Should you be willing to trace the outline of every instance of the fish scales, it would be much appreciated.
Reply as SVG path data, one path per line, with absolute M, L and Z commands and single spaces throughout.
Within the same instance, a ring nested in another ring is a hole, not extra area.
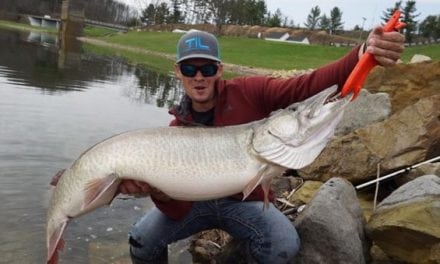
M 199 200 L 209 199 L 221 193 L 233 194 L 241 191 L 249 179 L 249 174 L 256 174 L 260 163 L 246 151 L 251 140 L 252 130 L 250 125 L 242 126 L 218 128 L 184 128 L 180 127 L 172 128 L 147 129 L 130 132 L 115 136 L 91 148 L 72 165 L 71 171 L 82 170 L 84 175 L 81 181 L 86 181 L 113 173 L 122 179 L 128 178 L 147 182 L 175 199 Z M 76 188 L 78 183 L 71 178 L 67 185 Z M 60 186 L 64 185 L 62 180 L 68 177 L 62 177 L 59 182 Z M 182 149 L 191 150 L 182 152 Z

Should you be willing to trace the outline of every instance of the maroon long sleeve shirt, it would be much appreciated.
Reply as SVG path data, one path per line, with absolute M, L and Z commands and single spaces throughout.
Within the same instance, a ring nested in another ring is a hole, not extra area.
M 229 80 L 219 80 L 216 84 L 216 101 L 214 113 L 214 126 L 219 126 L 236 125 L 246 123 L 265 118 L 273 111 L 286 107 L 295 102 L 302 101 L 335 84 L 341 89 L 358 60 L 359 46 L 345 56 L 337 61 L 322 67 L 308 74 L 290 78 L 275 78 L 263 76 L 244 77 L 240 77 Z M 153 202 L 164 214 L 173 219 L 181 219 L 188 213 L 193 203 L 189 201 L 179 201 L 175 200 L 164 202 L 152 198 Z M 189 109 L 182 109 L 181 105 L 180 108 L 174 108 L 169 112 L 175 116 L 175 119 L 171 122 L 170 126 L 183 126 L 193 123 Z M 264 193 L 259 185 L 245 200 L 264 200 Z M 242 200 L 242 195 L 238 194 L 231 197 Z M 271 193 L 270 198 L 274 198 Z

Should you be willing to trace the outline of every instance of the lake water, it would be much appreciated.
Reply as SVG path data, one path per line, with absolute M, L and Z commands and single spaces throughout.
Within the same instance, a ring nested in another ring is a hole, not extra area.
M 0 254 L 0 263 L 44 263 L 46 256 L 46 237 L 45 232 L 46 212 L 51 189 L 48 183 L 57 171 L 67 166 L 91 145 L 117 133 L 138 128 L 161 126 L 166 126 L 171 119 L 167 112 L 168 107 L 179 100 L 181 93 L 178 82 L 171 75 L 165 75 L 140 67 L 131 66 L 116 58 L 104 58 L 84 52 L 60 51 L 55 38 L 37 33 L 19 32 L 0 30 Z M 106 207 L 70 222 L 65 236 L 66 246 L 62 254 L 60 263 L 128 263 L 127 233 L 131 226 L 151 205 L 150 199 L 129 199 L 117 198 L 110 207 Z

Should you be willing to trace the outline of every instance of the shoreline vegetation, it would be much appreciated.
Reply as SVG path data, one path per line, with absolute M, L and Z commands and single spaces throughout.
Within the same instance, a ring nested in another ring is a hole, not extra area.
M 343 56 L 349 51 L 352 47 L 342 47 L 294 44 L 268 41 L 244 37 L 220 36 L 219 41 L 222 48 L 221 57 L 225 65 L 226 78 L 241 75 L 257 74 L 272 75 L 298 74 L 334 61 Z M 84 36 L 77 39 L 86 44 L 82 47 L 87 51 L 106 56 L 117 56 L 122 57 L 130 63 L 145 65 L 164 73 L 171 71 L 175 56 L 175 46 L 181 34 L 168 32 L 137 31 L 133 30 L 123 33 L 101 28 L 86 26 L 84 30 Z M 440 60 L 440 43 L 427 46 L 411 46 L 406 48 L 402 58 L 402 62 L 409 62 L 413 55 L 422 54 L 430 57 L 434 60 Z M 34 31 L 57 34 L 57 30 L 45 29 L 20 23 L 0 20 L 0 28 L 24 31 Z

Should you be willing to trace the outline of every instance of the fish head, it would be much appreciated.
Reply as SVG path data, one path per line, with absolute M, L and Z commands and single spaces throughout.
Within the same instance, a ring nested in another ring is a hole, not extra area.
M 340 98 L 338 93 L 336 95 L 337 86 L 335 85 L 301 102 L 294 103 L 285 109 L 283 116 L 274 119 L 269 129 L 271 134 L 281 139 L 282 141 L 291 145 L 299 145 L 309 141 L 319 130 L 332 128 L 334 129 L 332 121 L 336 119 L 338 123 L 345 106 L 351 101 L 347 98 Z
M 336 126 L 342 118 L 343 111 L 346 105 L 350 102 L 349 98 L 341 98 L 337 92 L 337 86 L 335 85 L 326 89 L 319 93 L 303 101 L 295 103 L 271 115 L 264 124 L 256 129 L 255 135 L 253 141 L 253 149 L 262 157 L 272 162 L 289 168 L 293 168 L 297 169 L 311 163 L 322 150 L 333 135 Z

